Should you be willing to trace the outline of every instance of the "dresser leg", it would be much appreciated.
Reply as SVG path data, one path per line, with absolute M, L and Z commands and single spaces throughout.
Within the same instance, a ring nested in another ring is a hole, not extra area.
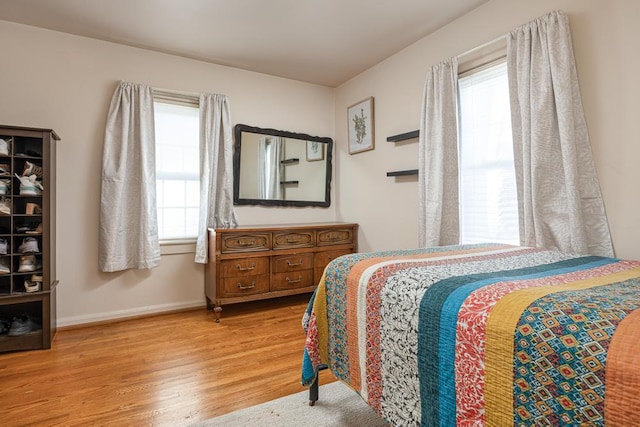
M 222 308 L 221 306 L 217 306 L 213 308 L 213 309 L 215 317 L 215 322 L 218 323 L 220 322 L 220 318 L 222 310 Z

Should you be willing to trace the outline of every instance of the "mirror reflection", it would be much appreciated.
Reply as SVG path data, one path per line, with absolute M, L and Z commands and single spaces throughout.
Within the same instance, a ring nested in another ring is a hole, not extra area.
M 305 134 L 255 127 L 239 124 L 235 126 L 234 163 L 234 205 L 254 204 L 282 206 L 317 206 L 328 207 L 330 203 L 330 195 L 332 139 L 325 137 L 316 137 Z

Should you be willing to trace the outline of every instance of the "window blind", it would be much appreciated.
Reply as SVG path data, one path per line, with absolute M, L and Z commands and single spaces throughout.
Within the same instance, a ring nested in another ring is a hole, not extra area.
M 519 231 L 517 197 L 515 177 L 507 71 L 506 62 L 501 61 L 497 64 L 482 67 L 459 78 L 459 159 L 460 239 L 463 244 L 469 243 L 492 242 L 512 244 L 519 244 Z

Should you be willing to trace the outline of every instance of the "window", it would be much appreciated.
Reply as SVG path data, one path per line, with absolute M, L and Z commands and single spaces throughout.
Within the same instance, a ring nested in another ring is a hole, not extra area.
M 200 187 L 199 160 L 199 110 L 197 101 L 191 103 L 164 101 L 164 97 L 157 96 L 154 103 L 156 144 L 156 182 L 159 240 L 184 239 L 195 239 L 198 233 Z
M 466 73 L 459 78 L 459 183 L 460 205 L 460 243 L 494 242 L 519 245 L 519 232 L 518 211 L 511 126 L 509 93 L 506 61 Z

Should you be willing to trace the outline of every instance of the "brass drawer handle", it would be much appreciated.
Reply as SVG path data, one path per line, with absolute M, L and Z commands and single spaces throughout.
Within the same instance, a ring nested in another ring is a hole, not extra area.
M 238 289 L 243 290 L 251 289 L 255 287 L 255 281 L 252 281 L 250 285 L 246 286 L 244 286 L 240 283 L 237 284 Z
M 292 263 L 288 258 L 286 261 L 286 262 L 289 267 L 293 267 L 302 265 L 303 263 L 302 259 L 298 259 L 300 260 L 296 263 Z
M 256 244 L 256 240 L 254 239 L 249 240 L 247 241 L 238 239 L 237 241 L 237 245 L 240 246 L 253 246 Z
M 256 267 L 255 263 L 248 267 L 243 267 L 239 264 L 237 264 L 237 267 L 238 271 L 247 271 L 254 270 Z
M 296 236 L 287 236 L 286 241 L 288 243 L 297 243 L 301 241 L 300 237 Z
M 340 240 L 341 238 L 341 234 L 337 232 L 327 233 L 327 240 L 329 241 L 333 241 Z
M 302 282 L 302 276 L 299 276 L 299 278 L 295 280 L 293 280 L 288 277 L 285 278 L 285 279 L 289 285 L 290 284 L 298 283 Z

